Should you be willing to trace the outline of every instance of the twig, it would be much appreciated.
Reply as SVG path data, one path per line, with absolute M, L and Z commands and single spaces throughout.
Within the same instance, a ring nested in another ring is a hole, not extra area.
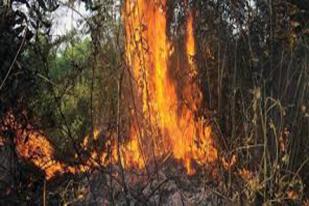
M 44 178 L 43 192 L 43 206 L 46 206 L 46 181 Z
M 170 180 L 166 179 L 164 180 L 160 183 L 159 183 L 155 189 L 151 191 L 151 192 L 148 196 L 147 194 L 146 201 L 147 201 L 154 195 L 156 191 L 160 189 L 163 185 L 169 181 Z
M 24 46 L 25 41 L 27 32 L 28 31 L 26 27 L 22 41 L 13 60 L 9 68 L 7 73 L 0 86 L 0 90 L 2 89 L 6 81 L 9 76 L 9 73 L 10 75 L 12 68 L 13 70 L 13 66 L 14 66 L 19 55 L 23 46 Z
M 126 194 L 126 202 L 128 206 L 130 205 L 130 201 L 128 198 L 128 190 L 127 185 L 125 179 L 125 175 L 124 170 L 121 159 L 120 148 L 120 103 L 122 92 L 122 82 L 124 74 L 124 70 L 122 70 L 118 83 L 118 93 L 117 110 L 117 148 L 118 162 L 121 172 L 122 182 L 125 194 Z

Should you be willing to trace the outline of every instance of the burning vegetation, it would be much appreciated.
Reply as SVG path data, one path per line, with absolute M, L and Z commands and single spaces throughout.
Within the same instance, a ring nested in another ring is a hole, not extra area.
M 102 5 L 95 1 L 82 1 L 92 15 L 84 20 L 91 38 L 74 47 L 80 39 L 68 43 L 65 37 L 52 40 L 47 19 L 33 15 L 31 11 L 55 12 L 59 6 L 43 0 L 25 4 L 31 15 L 27 16 L 18 11 L 14 14 L 6 14 L 17 22 L 8 30 L 20 28 L 24 31 L 14 38 L 18 43 L 13 50 L 17 53 L 10 64 L 0 61 L 4 65 L 10 65 L 0 80 L 0 113 L 0 156 L 0 171 L 4 174 L 0 179 L 0 198 L 7 198 L 12 205 L 23 202 L 44 205 L 81 205 L 85 204 L 106 205 L 130 204 L 143 205 L 191 205 L 210 204 L 237 205 L 308 204 L 308 146 L 308 79 L 308 33 L 305 21 L 294 16 L 309 13 L 307 6 L 296 2 L 284 5 L 279 2 L 268 5 L 254 1 L 242 2 L 185 0 L 137 0 L 113 1 Z M 70 8 L 81 16 L 73 4 L 61 2 L 61 6 Z M 33 65 L 34 70 L 26 67 L 36 57 L 40 58 Z M 35 92 L 22 90 L 30 85 Z M 17 193 L 22 201 L 14 202 Z M 19 22 L 28 22 L 32 25 L 27 27 Z M 23 196 L 22 189 L 32 191 Z M 0 21 L 0 28 L 7 23 Z M 38 18 L 36 26 L 32 18 Z M 297 65 L 296 72 L 291 65 Z M 21 73 L 28 78 L 20 78 Z M 39 171 L 40 175 L 30 172 Z M 0 12 L 3 4 L 0 0 Z M 300 151 L 305 153 L 301 158 Z
M 202 100 L 202 94 L 195 82 L 196 66 L 193 59 L 196 51 L 195 46 L 192 11 L 187 11 L 188 16 L 185 27 L 185 45 L 182 51 L 176 50 L 168 35 L 166 7 L 166 2 L 162 0 L 160 6 L 155 2 L 141 1 L 126 1 L 124 11 L 124 20 L 126 36 L 126 55 L 136 83 L 137 101 L 135 108 L 132 105 L 133 126 L 132 124 L 131 135 L 132 140 L 139 142 L 139 151 L 134 151 L 138 154 L 140 161 L 147 161 L 152 154 L 155 159 L 170 152 L 174 158 L 183 162 L 188 173 L 193 175 L 194 169 L 191 162 L 194 161 L 200 165 L 213 162 L 217 159 L 217 150 L 215 148 L 210 126 L 201 118 L 196 116 Z M 173 70 L 191 75 L 180 80 L 172 77 Z M 179 59 L 184 58 L 182 66 L 170 60 L 172 53 L 180 56 Z M 142 158 L 143 152 L 146 157 Z
M 202 100 L 202 94 L 194 80 L 197 73 L 195 63 L 193 58 L 196 52 L 195 46 L 192 10 L 187 11 L 187 18 L 185 26 L 185 45 L 182 51 L 175 51 L 174 45 L 168 38 L 167 25 L 166 2 L 158 5 L 154 2 L 140 1 L 126 1 L 123 12 L 126 37 L 126 55 L 128 64 L 134 76 L 137 106 L 132 109 L 132 123 L 128 140 L 117 148 L 116 141 L 111 140 L 116 137 L 110 137 L 111 151 L 89 151 L 89 159 L 81 164 L 76 166 L 67 165 L 55 159 L 55 149 L 43 133 L 32 128 L 22 129 L 10 113 L 4 123 L 9 126 L 13 124 L 16 136 L 15 142 L 18 155 L 22 158 L 32 163 L 44 171 L 47 179 L 66 173 L 79 173 L 86 172 L 99 166 L 105 166 L 110 163 L 117 163 L 121 158 L 120 163 L 125 169 L 134 168 L 142 170 L 152 161 L 157 161 L 165 156 L 170 155 L 181 162 L 190 176 L 195 173 L 193 162 L 200 166 L 215 162 L 219 156 L 214 144 L 211 127 L 208 121 L 201 117 L 196 117 Z M 170 74 L 172 70 L 182 70 L 186 70 L 182 72 L 192 74 L 183 80 L 173 79 Z M 179 59 L 184 58 L 185 65 L 179 68 L 169 60 L 173 52 L 180 56 Z M 99 130 L 95 130 L 93 135 L 84 137 L 83 146 L 87 150 L 89 137 L 97 141 Z M 181 85 L 181 90 L 176 88 Z

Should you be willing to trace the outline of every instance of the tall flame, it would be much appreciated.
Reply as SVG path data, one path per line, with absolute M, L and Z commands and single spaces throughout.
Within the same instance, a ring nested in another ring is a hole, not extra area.
M 132 140 L 139 140 L 144 143 L 151 140 L 155 156 L 162 156 L 170 150 L 175 159 L 182 160 L 188 173 L 193 175 L 194 169 L 191 163 L 203 164 L 212 162 L 217 159 L 217 151 L 213 145 L 213 141 L 211 135 L 211 128 L 205 125 L 201 119 L 196 119 L 195 114 L 200 104 L 202 95 L 197 86 L 193 83 L 182 86 L 183 88 L 179 95 L 177 85 L 185 82 L 179 82 L 171 77 L 171 70 L 176 69 L 170 62 L 170 57 L 174 49 L 172 42 L 169 41 L 167 34 L 166 1 L 134 0 L 127 0 L 125 4 L 124 17 L 126 37 L 126 54 L 128 62 L 132 69 L 134 77 L 137 83 L 137 92 L 140 99 L 141 108 L 142 112 L 138 110 L 134 112 L 143 113 L 143 121 L 150 125 L 150 129 L 145 126 L 138 125 L 141 121 L 135 120 L 132 128 L 133 132 L 131 136 Z M 193 16 L 190 11 L 186 23 L 185 47 L 187 59 L 187 68 L 188 72 L 194 75 L 196 72 L 196 67 L 193 60 L 195 53 L 195 47 L 193 23 Z M 147 153 L 148 148 L 141 147 L 135 154 Z M 190 108 L 186 105 L 189 104 Z

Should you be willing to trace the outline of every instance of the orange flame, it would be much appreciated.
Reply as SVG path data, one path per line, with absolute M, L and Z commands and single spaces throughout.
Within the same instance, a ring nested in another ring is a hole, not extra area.
M 213 141 L 211 135 L 211 128 L 205 125 L 201 119 L 196 119 L 194 116 L 200 104 L 202 95 L 197 85 L 184 85 L 182 94 L 177 93 L 177 82 L 170 77 L 170 72 L 173 68 L 169 63 L 169 59 L 173 49 L 173 45 L 168 39 L 167 34 L 166 1 L 132 0 L 125 1 L 124 17 L 126 37 L 126 54 L 128 62 L 132 69 L 135 80 L 138 82 L 138 93 L 142 110 L 136 112 L 143 113 L 143 120 L 150 126 L 150 130 L 143 125 L 139 132 L 135 131 L 131 136 L 134 140 L 139 139 L 144 143 L 151 137 L 155 156 L 160 156 L 164 154 L 168 151 L 171 151 L 175 159 L 181 160 L 184 164 L 186 169 L 189 174 L 193 174 L 194 170 L 192 164 L 193 161 L 201 165 L 215 161 L 217 158 L 217 151 L 213 145 Z M 188 69 L 192 75 L 197 73 L 193 58 L 196 52 L 195 47 L 193 23 L 193 15 L 189 12 L 186 25 L 186 49 Z M 134 152 L 139 155 L 150 149 L 143 147 Z M 142 124 L 136 119 L 133 125 L 133 130 L 141 127 L 138 123 Z M 186 101 L 180 100 L 178 96 L 184 96 Z M 189 104 L 190 108 L 185 105 Z

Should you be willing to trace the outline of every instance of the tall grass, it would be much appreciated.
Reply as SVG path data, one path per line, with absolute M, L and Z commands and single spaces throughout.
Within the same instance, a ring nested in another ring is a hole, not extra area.
M 206 31 L 200 28 L 202 23 L 197 27 L 197 39 L 201 42 L 197 59 L 200 65 L 201 82 L 205 95 L 205 104 L 214 112 L 213 121 L 217 131 L 219 145 L 221 146 L 225 164 L 236 157 L 236 163 L 230 166 L 223 176 L 225 185 L 221 190 L 234 201 L 240 204 L 263 204 L 268 205 L 288 203 L 295 203 L 300 204 L 307 200 L 309 190 L 308 186 L 309 156 L 309 124 L 308 113 L 309 93 L 308 87 L 309 77 L 308 40 L 305 35 L 295 34 L 291 27 L 281 31 L 280 25 L 272 24 L 267 21 L 278 20 L 270 14 L 264 14 L 260 16 L 257 12 L 240 25 L 236 25 L 239 31 L 229 27 L 222 16 L 218 16 L 218 23 L 213 23 L 212 19 L 207 22 L 210 28 Z M 274 11 L 278 17 L 279 13 L 276 6 L 273 6 Z M 210 50 L 210 55 L 204 55 Z M 208 15 L 201 11 L 201 15 Z M 286 34 L 286 38 L 279 37 Z M 267 23 L 262 26 L 263 20 Z

